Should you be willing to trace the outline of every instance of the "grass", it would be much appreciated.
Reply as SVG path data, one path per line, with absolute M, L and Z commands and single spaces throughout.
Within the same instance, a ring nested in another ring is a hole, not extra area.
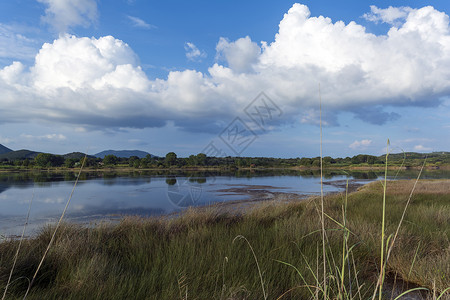
M 178 218 L 157 218 L 143 219 L 130 217 L 115 225 L 101 224 L 89 228 L 63 223 L 57 232 L 55 238 L 27 299 L 265 299 L 306 299 L 320 296 L 322 260 L 321 253 L 322 244 L 321 217 L 316 208 L 321 198 L 313 198 L 304 202 L 290 203 L 267 202 L 242 215 L 223 213 L 213 208 L 200 210 L 189 209 Z M 324 219 L 327 241 L 328 299 L 338 299 L 340 294 L 347 299 L 371 299 L 379 275 L 382 207 L 383 186 L 377 181 L 346 197 L 342 194 L 326 196 L 324 200 L 324 210 L 329 217 Z M 450 267 L 450 180 L 424 180 L 419 182 L 385 269 L 387 282 L 394 278 L 411 287 L 420 286 L 435 290 L 437 295 L 449 287 Z M 31 279 L 55 231 L 55 227 L 45 227 L 36 238 L 23 240 L 6 299 L 22 299 Z M 395 232 L 413 183 L 409 181 L 395 181 L 387 183 L 386 196 L 385 232 L 389 235 Z M 6 285 L 19 241 L 12 240 L 0 243 L 0 287 Z M 441 299 L 450 297 L 448 291 Z

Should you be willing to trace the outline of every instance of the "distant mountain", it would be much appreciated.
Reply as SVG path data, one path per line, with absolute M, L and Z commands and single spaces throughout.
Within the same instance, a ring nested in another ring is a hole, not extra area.
M 70 153 L 62 155 L 64 158 L 65 159 L 80 159 L 85 157 L 85 154 L 80 152 L 73 152 L 71 153 Z M 96 156 L 91 155 L 87 155 L 88 158 L 95 158 Z
M 8 153 L 9 152 L 14 151 L 0 144 L 0 154 Z
M 144 158 L 148 155 L 152 156 L 150 157 L 155 157 L 155 156 L 147 152 L 138 150 L 117 150 L 119 151 L 113 150 L 107 150 L 98 153 L 94 155 L 95 157 L 102 158 L 102 159 L 107 155 L 114 155 L 121 158 L 128 158 L 132 156 L 136 156 L 140 158 Z
M 33 159 L 41 152 L 37 152 L 28 150 L 20 150 L 16 151 L 11 151 L 6 153 L 0 154 L 0 160 L 2 159 L 15 160 L 32 159 Z

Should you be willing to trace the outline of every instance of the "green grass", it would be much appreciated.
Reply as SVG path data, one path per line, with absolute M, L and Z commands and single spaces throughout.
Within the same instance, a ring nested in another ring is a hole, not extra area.
M 117 225 L 98 225 L 91 228 L 65 224 L 60 228 L 27 299 L 264 299 L 265 292 L 268 299 L 307 299 L 313 296 L 322 279 L 322 251 L 320 214 L 317 210 L 321 199 L 312 199 L 301 203 L 265 203 L 242 215 L 233 215 L 219 212 L 215 209 L 189 210 L 178 218 L 153 218 L 149 219 L 127 218 Z M 449 286 L 450 270 L 450 180 L 420 181 L 407 213 L 386 267 L 387 279 L 396 275 L 404 281 L 441 292 Z M 347 298 L 359 299 L 358 286 L 360 287 L 361 299 L 371 299 L 379 273 L 383 185 L 375 181 L 347 198 L 346 225 L 349 231 L 343 231 L 341 226 L 326 217 L 328 268 L 332 274 L 346 274 L 338 279 L 328 275 L 328 294 L 331 300 L 341 294 L 339 290 L 344 288 Z M 23 241 L 22 246 L 6 299 L 22 299 L 33 275 L 51 238 L 54 228 L 45 227 L 37 237 Z M 408 181 L 388 182 L 387 190 L 385 231 L 387 236 L 395 232 L 412 186 Z M 5 287 L 19 241 L 7 241 L 0 244 L 0 286 Z M 324 209 L 328 215 L 342 224 L 344 194 L 325 196 Z M 348 260 L 342 260 L 343 254 L 350 253 Z M 349 251 L 343 244 L 343 235 L 348 248 L 355 246 Z M 239 234 L 248 240 L 235 239 Z M 343 279 L 344 285 L 337 284 Z

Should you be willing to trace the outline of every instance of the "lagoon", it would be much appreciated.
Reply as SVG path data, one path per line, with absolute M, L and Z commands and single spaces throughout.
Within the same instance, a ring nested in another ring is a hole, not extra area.
M 191 206 L 201 206 L 230 201 L 249 201 L 259 197 L 269 198 L 279 194 L 307 196 L 320 194 L 320 173 L 316 171 L 270 170 L 261 171 L 255 170 L 233 172 L 185 172 L 179 171 L 109 172 L 85 172 L 81 174 L 65 217 L 66 221 L 88 224 L 96 223 L 102 220 L 116 220 L 126 215 L 153 216 L 177 213 Z M 26 236 L 34 236 L 43 225 L 57 222 L 71 193 L 77 174 L 73 172 L 58 173 L 50 172 L 18 172 L 14 173 L 0 173 L 0 235 L 5 236 L 20 235 L 25 221 L 30 202 L 32 201 Z M 363 184 L 382 177 L 383 172 L 352 172 L 337 171 L 324 173 L 324 189 L 325 193 L 343 191 L 347 179 L 353 184 Z M 438 171 L 426 171 L 422 178 L 450 178 L 450 172 Z M 414 178 L 418 175 L 416 171 L 400 173 L 397 178 Z M 393 170 L 389 175 L 392 180 L 396 174 Z

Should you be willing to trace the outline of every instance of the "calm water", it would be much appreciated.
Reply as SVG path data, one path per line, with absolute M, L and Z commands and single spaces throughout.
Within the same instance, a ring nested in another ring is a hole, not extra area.
M 224 201 L 249 199 L 249 195 L 245 193 L 236 193 L 236 188 L 246 189 L 253 185 L 253 189 L 274 192 L 294 193 L 304 195 L 318 194 L 320 190 L 320 178 L 318 172 L 273 171 L 269 172 L 207 173 L 179 173 L 173 174 L 148 172 L 134 173 L 84 173 L 80 178 L 66 215 L 66 220 L 85 223 L 106 219 L 110 220 L 125 215 L 138 215 L 143 216 L 167 214 L 180 211 L 189 206 L 198 206 Z M 27 235 L 32 235 L 43 225 L 57 221 L 72 190 L 76 177 L 75 173 L 0 173 L 0 235 L 20 235 L 31 199 L 32 203 Z M 376 179 L 383 174 L 370 172 L 345 174 L 333 173 L 325 174 L 325 182 L 343 181 L 347 179 L 363 183 Z M 429 172 L 423 175 L 428 178 L 450 178 L 445 172 Z M 340 191 L 339 187 L 327 184 L 324 188 L 326 192 Z M 401 178 L 414 178 L 415 173 L 403 173 Z M 235 189 L 232 191 L 222 191 L 225 189 Z

